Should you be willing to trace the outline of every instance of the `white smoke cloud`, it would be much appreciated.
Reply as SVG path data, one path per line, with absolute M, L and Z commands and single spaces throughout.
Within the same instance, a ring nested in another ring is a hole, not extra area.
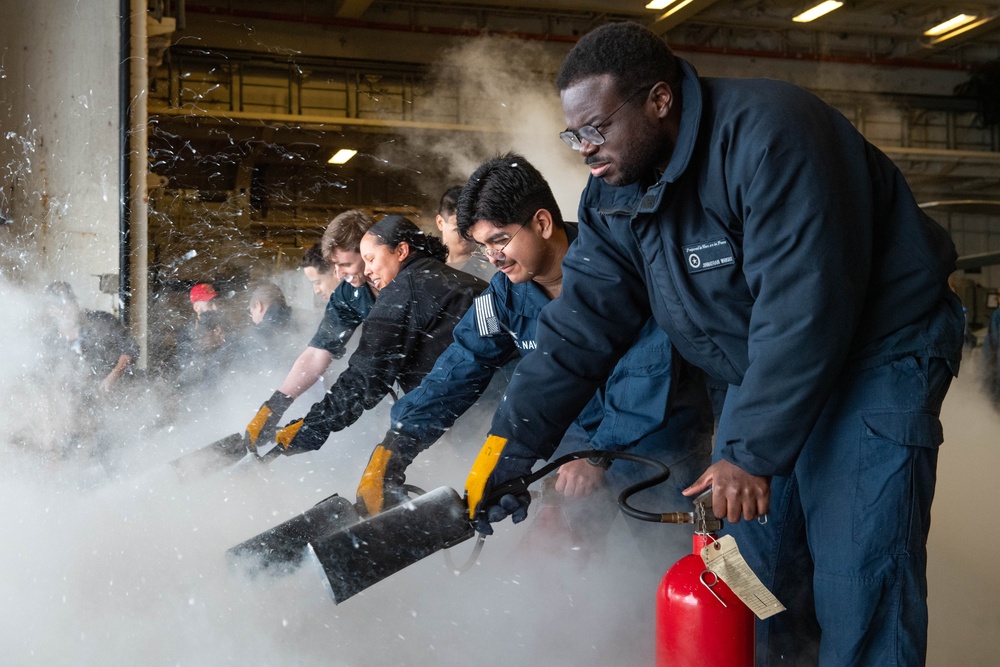
M 946 438 L 939 455 L 937 488 L 932 513 L 932 522 L 928 546 L 928 595 L 930 622 L 927 665 L 963 664 L 986 665 L 995 662 L 994 651 L 981 639 L 1000 627 L 1000 609 L 995 602 L 1000 593 L 1000 579 L 990 556 L 1000 550 L 1000 533 L 993 524 L 992 495 L 996 485 L 993 472 L 1000 469 L 1000 452 L 995 435 L 1000 424 L 1000 414 L 980 389 L 979 351 L 972 351 L 963 362 L 961 373 L 946 398 L 942 415 Z
M 351 499 L 373 444 L 380 441 L 388 420 L 388 403 L 381 405 L 315 453 L 275 460 L 269 467 L 247 460 L 220 474 L 182 484 L 168 464 L 176 456 L 240 430 L 272 387 L 232 385 L 200 406 L 163 421 L 168 388 L 151 379 L 110 431 L 125 448 L 110 469 L 74 450 L 61 459 L 35 449 L 37 431 L 45 426 L 56 440 L 64 431 L 50 427 L 68 410 L 74 396 L 42 396 L 21 381 L 26 373 L 45 371 L 37 356 L 41 318 L 7 318 L 0 327 L 9 354 L 0 359 L 0 385 L 8 396 L 20 393 L 17 416 L 5 411 L 0 448 L 1 566 L 11 575 L 0 579 L 0 639 L 6 665 L 214 665 L 234 663 L 320 665 L 401 664 L 413 665 L 508 664 L 525 660 L 553 665 L 649 662 L 653 645 L 639 636 L 641 629 L 651 631 L 651 599 L 659 573 L 651 572 L 640 587 L 632 550 L 612 546 L 610 563 L 579 570 L 558 559 L 519 556 L 517 547 L 525 527 L 502 526 L 469 573 L 456 577 L 439 553 L 336 607 L 328 596 L 320 573 L 306 567 L 284 578 L 249 577 L 227 565 L 226 549 L 294 516 L 335 491 Z M 429 489 L 445 483 L 460 489 L 486 423 L 470 425 L 418 459 L 408 481 Z M 2 286 L 4 300 L 26 314 L 39 312 L 36 292 Z M 461 562 L 472 547 L 469 542 L 456 549 L 455 560 Z M 308 409 L 309 399 L 292 406 L 289 418 Z
M 565 220 L 575 220 L 579 198 L 589 174 L 578 154 L 570 150 L 557 136 L 566 127 L 554 81 L 562 55 L 549 50 L 544 44 L 485 37 L 468 41 L 446 53 L 435 65 L 429 99 L 443 105 L 457 105 L 465 123 L 488 127 L 494 131 L 484 136 L 468 133 L 449 137 L 440 133 L 407 135 L 407 143 L 415 153 L 439 158 L 450 167 L 447 183 L 427 183 L 429 193 L 443 192 L 448 185 L 463 183 L 482 162 L 496 154 L 514 151 L 522 154 L 542 173 L 552 188 Z

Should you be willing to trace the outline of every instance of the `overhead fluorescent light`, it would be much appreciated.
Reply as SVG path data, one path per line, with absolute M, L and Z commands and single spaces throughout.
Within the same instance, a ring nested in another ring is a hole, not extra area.
M 959 14 L 925 31 L 923 35 L 932 37 L 944 34 L 971 22 L 976 19 L 976 15 Z
M 649 9 L 662 9 L 670 7 L 668 11 L 661 16 L 660 16 L 658 20 L 663 20 L 678 12 L 693 2 L 695 0 L 680 0 L 679 2 L 676 0 L 653 0 L 645 7 Z
M 810 22 L 835 10 L 843 6 L 843 2 L 836 0 L 827 0 L 819 4 L 792 18 L 793 22 Z
M 328 160 L 328 164 L 344 164 L 357 154 L 357 151 L 352 149 L 340 149 Z

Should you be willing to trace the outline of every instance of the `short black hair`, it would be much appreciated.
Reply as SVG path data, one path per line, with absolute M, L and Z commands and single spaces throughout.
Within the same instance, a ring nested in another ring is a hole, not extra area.
M 320 274 L 327 274 L 332 270 L 333 266 L 323 255 L 320 242 L 316 242 L 303 255 L 300 266 L 304 268 L 310 267 L 315 269 Z
M 457 202 L 463 188 L 463 185 L 457 185 L 449 187 L 441 197 L 438 210 L 438 215 L 446 218 L 456 214 L 457 208 Z
M 669 85 L 675 97 L 680 95 L 681 68 L 677 59 L 662 38 L 644 26 L 631 22 L 620 22 L 600 26 L 581 38 L 566 57 L 562 64 L 556 80 L 557 90 L 562 91 L 582 80 L 593 76 L 610 75 L 614 78 L 619 96 L 623 98 L 633 94 L 641 87 L 663 81 Z
M 457 211 L 458 231 L 466 240 L 473 240 L 470 231 L 478 221 L 485 220 L 498 227 L 514 224 L 525 225 L 539 209 L 546 209 L 551 215 L 556 227 L 560 228 L 564 226 L 562 215 L 551 189 L 541 173 L 520 154 L 509 152 L 503 155 L 492 158 L 481 164 L 472 175 L 463 189 L 458 201 Z
M 367 233 L 378 239 L 380 245 L 384 245 L 394 250 L 402 242 L 407 243 L 412 253 L 428 255 L 444 262 L 448 255 L 448 251 L 440 239 L 435 236 L 424 233 L 415 223 L 400 215 L 388 215 L 381 219 L 370 228 Z

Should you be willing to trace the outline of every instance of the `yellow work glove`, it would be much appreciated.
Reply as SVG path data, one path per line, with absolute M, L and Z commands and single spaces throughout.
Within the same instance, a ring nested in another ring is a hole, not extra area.
M 251 449 L 256 449 L 258 445 L 262 445 L 274 439 L 281 418 L 290 405 L 294 402 L 295 399 L 276 390 L 273 395 L 261 405 L 258 411 L 246 427 L 244 438 L 248 442 Z
M 406 494 L 402 487 L 405 480 L 406 464 L 397 452 L 386 447 L 384 442 L 376 447 L 363 474 L 357 490 L 358 509 L 370 516 L 376 515 L 384 509 L 405 500 Z
M 538 455 L 527 447 L 499 436 L 489 435 L 467 477 L 465 490 L 469 511 L 469 516 L 478 532 L 488 535 L 494 532 L 490 524 L 510 516 L 515 524 L 527 518 L 527 510 L 530 500 L 526 481 L 522 484 L 515 484 L 516 489 L 496 497 L 496 490 L 505 483 L 525 480 L 530 476 L 532 467 L 538 459 Z

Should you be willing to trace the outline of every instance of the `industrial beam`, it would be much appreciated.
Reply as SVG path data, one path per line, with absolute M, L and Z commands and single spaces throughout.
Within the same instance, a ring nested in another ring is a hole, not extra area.
M 259 112 L 246 112 L 223 110 L 217 111 L 194 107 L 174 108 L 160 102 L 151 101 L 149 105 L 149 117 L 168 116 L 198 118 L 210 118 L 220 120 L 237 120 L 259 124 L 270 122 L 287 123 L 296 126 L 312 125 L 319 126 L 350 126 L 391 129 L 409 129 L 487 133 L 498 133 L 502 130 L 495 127 L 467 124 L 381 119 L 352 118 L 335 116 L 286 114 Z
M 355 19 L 359 19 L 372 4 L 372 0 L 343 0 L 343 1 L 335 16 L 338 18 Z

